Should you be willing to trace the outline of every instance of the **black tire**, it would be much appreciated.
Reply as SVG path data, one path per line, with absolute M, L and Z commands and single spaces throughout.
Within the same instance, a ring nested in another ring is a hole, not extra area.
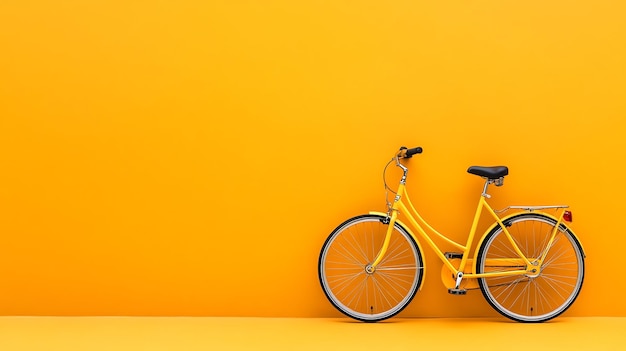
M 516 321 L 534 323 L 547 321 L 558 316 L 567 310 L 575 301 L 581 290 L 584 278 L 584 255 L 581 245 L 573 233 L 565 225 L 561 224 L 549 251 L 537 274 L 487 278 L 482 278 L 478 280 L 481 291 L 489 304 L 502 315 Z M 538 213 L 521 213 L 505 220 L 504 224 L 520 249 L 530 259 L 539 257 L 547 245 L 552 230 L 557 222 L 551 217 Z M 523 269 L 524 267 L 498 263 L 504 258 L 518 257 L 501 226 L 497 226 L 487 234 L 481 245 L 477 260 L 477 273 Z
M 373 273 L 368 273 L 365 268 L 372 263 L 382 246 L 388 226 L 388 222 L 385 216 L 368 214 L 349 219 L 337 227 L 326 240 L 321 250 L 318 263 L 318 277 L 324 293 L 333 306 L 346 315 L 357 320 L 368 322 L 377 322 L 391 317 L 402 311 L 414 297 L 421 283 L 423 276 L 423 262 L 421 253 L 413 238 L 406 230 L 396 223 L 392 235 L 386 255 Z

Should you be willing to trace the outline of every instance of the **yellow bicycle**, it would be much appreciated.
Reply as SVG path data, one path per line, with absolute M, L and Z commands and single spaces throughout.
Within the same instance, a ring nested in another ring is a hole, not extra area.
M 502 186 L 509 169 L 505 166 L 491 167 L 471 166 L 468 172 L 486 179 L 466 244 L 460 244 L 439 233 L 424 220 L 415 209 L 406 193 L 407 168 L 402 162 L 423 151 L 421 147 L 409 149 L 402 147 L 385 167 L 383 178 L 389 165 L 394 162 L 403 172 L 396 191 L 390 190 L 385 180 L 385 188 L 395 194 L 393 201 L 388 201 L 388 212 L 373 212 L 348 219 L 337 227 L 326 240 L 321 250 L 318 270 L 320 283 L 325 294 L 334 307 L 349 317 L 366 322 L 376 322 L 394 316 L 407 306 L 420 288 L 425 272 L 423 251 L 418 238 L 408 226 L 397 218 L 402 214 L 443 263 L 442 279 L 450 294 L 463 295 L 469 289 L 480 289 L 490 305 L 502 315 L 518 322 L 543 322 L 556 317 L 568 309 L 580 293 L 584 276 L 584 252 L 579 240 L 565 222 L 571 222 L 572 214 L 565 205 L 543 206 L 511 206 L 496 212 L 487 202 L 489 185 Z M 472 258 L 469 254 L 483 209 L 487 211 L 496 221 L 478 241 Z M 460 252 L 442 252 L 428 233 L 432 234 L 455 248 Z M 510 210 L 515 212 L 501 218 L 498 214 Z M 547 214 L 547 210 L 555 210 L 557 215 Z

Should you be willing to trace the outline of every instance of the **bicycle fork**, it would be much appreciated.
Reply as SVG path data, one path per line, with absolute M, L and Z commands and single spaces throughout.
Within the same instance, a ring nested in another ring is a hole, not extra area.
M 381 249 L 373 262 L 366 267 L 366 272 L 370 274 L 374 272 L 377 266 L 382 260 L 388 248 L 390 241 L 392 232 L 395 225 L 398 214 L 398 205 L 401 198 L 405 190 L 408 168 L 400 163 L 396 157 L 396 165 L 403 170 L 403 174 L 397 192 L 392 205 L 389 209 L 387 218 L 386 219 L 388 226 L 385 238 Z
M 397 210 L 392 209 L 390 217 L 389 215 L 386 219 L 388 226 L 383 245 L 380 250 L 374 261 L 366 267 L 366 272 L 370 274 L 374 272 L 377 266 L 382 260 L 385 255 L 388 248 L 390 242 L 391 236 L 397 217 Z M 395 208 L 395 201 L 394 206 Z

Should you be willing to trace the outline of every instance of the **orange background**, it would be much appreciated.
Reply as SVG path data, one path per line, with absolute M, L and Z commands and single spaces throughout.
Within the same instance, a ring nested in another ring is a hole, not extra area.
M 470 164 L 507 164 L 511 170 L 503 188 L 494 188 L 492 205 L 570 203 L 574 214 L 573 226 L 587 251 L 587 274 L 582 293 L 568 316 L 624 316 L 626 283 L 620 272 L 626 236 L 621 229 L 624 212 L 624 151 L 626 147 L 626 5 L 618 1 L 286 1 L 25 1 L 0 2 L 0 315 L 174 315 L 319 317 L 338 315 L 324 297 L 317 281 L 317 256 L 325 237 L 345 218 L 371 210 L 385 210 L 381 170 L 398 146 L 424 146 L 424 154 L 412 160 L 408 187 L 414 203 L 431 224 L 461 242 L 469 229 L 482 181 L 464 172 Z M 404 316 L 495 316 L 478 291 L 463 297 L 449 296 L 440 281 L 440 262 L 427 250 L 428 275 L 424 286 Z

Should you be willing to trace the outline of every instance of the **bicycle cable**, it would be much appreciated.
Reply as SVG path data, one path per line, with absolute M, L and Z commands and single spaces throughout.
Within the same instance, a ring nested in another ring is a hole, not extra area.
M 389 191 L 395 195 L 398 194 L 392 190 L 387 184 L 386 179 L 386 173 L 388 166 L 397 159 L 394 157 L 385 165 L 383 172 L 383 181 L 385 189 L 385 199 L 388 210 L 391 211 L 392 205 L 392 204 L 389 200 L 388 193 L 389 195 Z

